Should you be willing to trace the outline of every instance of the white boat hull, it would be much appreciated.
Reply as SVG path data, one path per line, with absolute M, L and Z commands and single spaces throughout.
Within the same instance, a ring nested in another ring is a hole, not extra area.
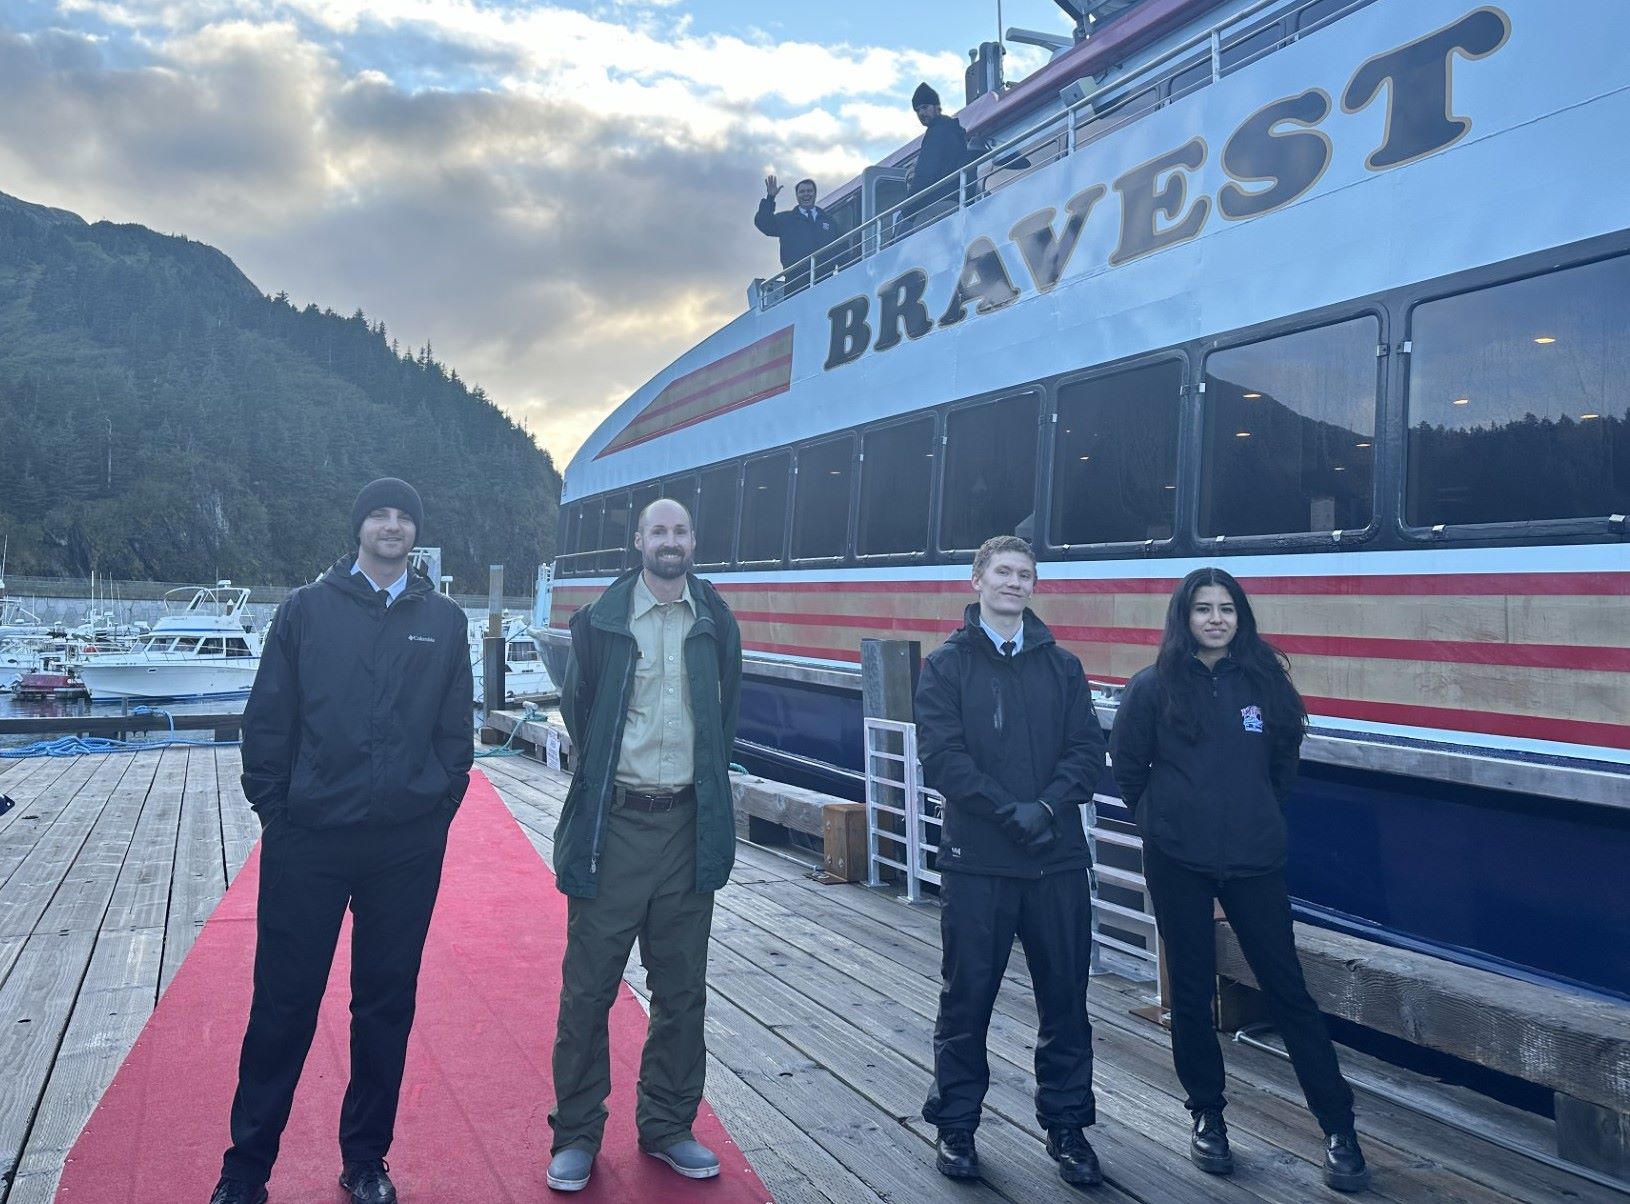
M 233 697 L 246 695 L 252 686 L 258 667 L 258 657 L 218 657 L 196 656 L 172 661 L 115 654 L 107 657 L 90 657 L 78 667 L 80 676 L 94 699 L 130 698 L 161 699 Z

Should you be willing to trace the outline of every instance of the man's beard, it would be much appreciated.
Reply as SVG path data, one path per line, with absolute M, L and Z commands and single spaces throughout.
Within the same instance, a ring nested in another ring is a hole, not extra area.
M 643 568 L 654 576 L 665 579 L 675 579 L 686 575 L 691 567 L 692 561 L 690 556 L 681 553 L 676 556 L 664 558 L 660 554 L 671 549 L 659 549 L 655 552 L 648 552 L 643 555 Z

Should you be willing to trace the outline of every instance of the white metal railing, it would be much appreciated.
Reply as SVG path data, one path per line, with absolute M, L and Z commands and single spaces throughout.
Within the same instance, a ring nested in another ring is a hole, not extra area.
M 944 798 L 923 785 L 914 723 L 868 718 L 864 720 L 868 885 L 883 886 L 887 869 L 905 878 L 904 901 L 924 902 L 923 883 L 939 886 L 941 877 L 928 858 L 938 853 Z M 1093 864 L 1091 878 L 1093 951 L 1092 972 L 1112 971 L 1136 978 L 1155 977 L 1159 958 L 1159 940 L 1142 866 L 1142 839 L 1134 832 L 1108 826 L 1099 817 L 1098 804 L 1121 805 L 1112 796 L 1097 794 L 1081 814 Z M 1136 851 L 1139 871 L 1103 864 L 1100 849 L 1105 845 Z M 1101 893 L 1105 884 L 1139 896 L 1139 907 L 1105 899 Z M 1140 936 L 1141 944 L 1126 937 Z
M 1163 68 L 1203 47 L 1209 54 L 1210 83 L 1294 41 L 1370 0 L 1354 0 L 1305 28 L 1289 30 L 1271 46 L 1265 46 L 1225 68 L 1221 57 L 1228 48 L 1225 32 L 1277 5 L 1285 5 L 1279 17 L 1289 17 L 1322 0 L 1259 0 L 1154 57 L 1102 89 L 1085 94 L 1049 116 L 988 150 L 985 154 L 872 218 L 775 276 L 754 283 L 749 290 L 749 304 L 766 311 L 811 285 L 881 251 L 909 234 L 959 210 L 1046 165 L 1068 156 L 1129 119 L 1162 106 L 1202 85 L 1197 82 L 1182 93 L 1159 98 L 1150 108 L 1132 107 Z M 998 182 L 991 177 L 1022 158 L 1030 161 L 1008 181 Z M 1033 155 L 1048 156 L 1039 163 Z
M 922 883 L 941 884 L 940 874 L 927 863 L 929 855 L 938 853 L 943 797 L 923 787 L 917 753 L 915 724 L 871 718 L 864 719 L 868 862 L 868 885 L 882 886 L 885 866 L 905 876 L 905 899 L 912 903 L 923 902 Z M 925 830 L 930 827 L 936 830 L 931 840 Z

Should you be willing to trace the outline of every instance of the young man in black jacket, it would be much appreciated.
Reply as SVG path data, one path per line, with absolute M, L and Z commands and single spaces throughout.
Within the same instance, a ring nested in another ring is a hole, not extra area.
M 907 201 L 902 211 L 916 229 L 925 226 L 954 210 L 958 182 L 945 178 L 967 165 L 974 157 L 969 151 L 966 132 L 957 119 L 943 114 L 939 94 L 924 81 L 913 94 L 912 103 L 915 114 L 925 130 L 910 176 Z
M 311 1045 L 342 919 L 348 907 L 353 915 L 351 1075 L 340 1118 L 341 1186 L 356 1204 L 393 1204 L 397 1197 L 383 1161 L 391 1144 L 423 946 L 438 890 L 449 824 L 466 790 L 473 756 L 473 690 L 466 617 L 407 561 L 424 517 L 419 494 L 406 482 L 387 477 L 364 486 L 350 513 L 359 551 L 340 560 L 316 583 L 295 590 L 277 610 L 242 724 L 243 788 L 263 827 L 253 996 L 231 1114 L 231 1142 L 211 1204 L 262 1204 L 305 1057 Z
M 1091 954 L 1089 854 L 1079 808 L 1090 801 L 1105 764 L 1105 743 L 1079 659 L 1057 646 L 1049 629 L 1026 605 L 1036 585 L 1036 562 L 1028 544 L 1015 536 L 987 539 L 974 560 L 972 582 L 979 600 L 965 610 L 965 625 L 926 660 L 915 699 L 918 747 L 926 781 L 946 797 L 938 866 L 942 874 L 942 989 L 934 1039 L 934 1080 L 922 1116 L 939 1129 L 937 1168 L 948 1177 L 970 1179 L 980 1175 L 974 1138 L 989 1077 L 985 1035 L 1015 935 L 1023 942 L 1041 1022 L 1035 1053 L 1037 1117 L 1064 1181 L 1079 1186 L 1103 1181 L 1098 1161 L 1082 1130 L 1095 1122 L 1091 1029 L 1085 1001 Z

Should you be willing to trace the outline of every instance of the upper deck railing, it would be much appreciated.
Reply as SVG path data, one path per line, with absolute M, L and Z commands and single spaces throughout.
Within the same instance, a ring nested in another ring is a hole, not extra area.
M 971 205 L 1068 156 L 1119 128 L 1250 64 L 1374 0 L 1259 0 L 1150 59 L 1107 87 L 1068 101 L 1066 107 L 993 147 L 977 159 L 872 218 L 774 277 L 754 282 L 749 291 L 750 308 L 767 311 L 815 282 L 820 282 L 893 245 L 914 232 Z M 1067 97 L 1076 85 L 1066 86 L 1060 94 Z M 1271 18 L 1262 18 L 1269 9 L 1278 9 Z

